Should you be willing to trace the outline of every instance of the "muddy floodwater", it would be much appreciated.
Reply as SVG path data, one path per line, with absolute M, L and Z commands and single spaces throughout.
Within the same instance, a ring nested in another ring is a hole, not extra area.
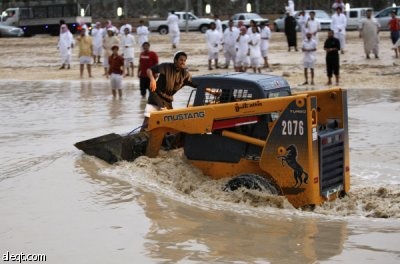
M 212 181 L 186 163 L 181 151 L 162 152 L 159 157 L 152 159 L 142 157 L 131 163 L 125 162 L 109 165 L 74 148 L 75 142 L 113 132 L 120 133 L 129 132 L 141 124 L 145 101 L 141 100 L 137 80 L 124 82 L 124 99 L 112 100 L 107 81 L 0 81 L 1 150 L 0 159 L 0 254 L 46 254 L 46 263 L 207 263 L 400 263 L 400 116 L 400 87 L 391 87 L 384 89 L 349 89 L 349 123 L 351 158 L 351 193 L 343 199 L 318 207 L 312 212 L 295 209 L 282 197 L 272 197 L 250 192 L 230 194 L 221 191 L 224 181 Z M 179 92 L 175 98 L 175 107 L 183 107 L 190 92 L 189 88 Z

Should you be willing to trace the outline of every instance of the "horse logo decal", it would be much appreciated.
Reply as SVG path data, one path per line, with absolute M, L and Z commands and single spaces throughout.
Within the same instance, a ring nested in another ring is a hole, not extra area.
M 279 156 L 277 157 L 281 159 L 281 162 L 282 166 L 285 166 L 284 162 L 285 163 L 291 168 L 293 169 L 294 175 L 293 175 L 296 182 L 297 183 L 293 186 L 296 187 L 300 187 L 303 183 L 307 184 L 308 178 L 308 173 L 304 171 L 303 167 L 297 162 L 297 156 L 298 154 L 297 149 L 295 145 L 291 145 L 286 148 L 286 152 L 285 155 Z M 304 179 L 303 177 L 304 174 Z

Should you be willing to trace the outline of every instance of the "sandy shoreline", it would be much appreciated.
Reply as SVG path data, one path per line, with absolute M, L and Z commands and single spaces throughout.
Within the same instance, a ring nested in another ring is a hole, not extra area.
M 59 70 L 60 58 L 57 48 L 57 38 L 45 35 L 39 35 L 31 38 L 2 38 L 0 45 L 1 54 L 0 67 L 0 80 L 21 80 L 25 81 L 32 80 L 80 80 L 77 55 L 78 49 L 74 47 L 71 70 Z M 380 32 L 380 59 L 366 59 L 363 50 L 363 44 L 356 31 L 347 32 L 347 41 L 346 54 L 341 55 L 341 87 L 346 88 L 369 89 L 400 88 L 398 80 L 400 73 L 400 59 L 395 59 L 388 32 Z M 292 87 L 315 89 L 326 88 L 325 55 L 323 48 L 326 32 L 321 32 L 317 55 L 317 61 L 315 73 L 315 85 L 307 87 L 299 85 L 304 81 L 302 61 L 303 52 L 287 52 L 287 48 L 284 33 L 274 33 L 270 42 L 269 60 L 273 70 L 272 74 L 281 76 L 284 74 Z M 193 75 L 198 75 L 210 73 L 207 67 L 207 53 L 204 35 L 196 32 L 181 33 L 181 42 L 178 49 L 186 51 L 189 55 L 187 63 Z M 161 62 L 171 61 L 172 55 L 175 51 L 170 46 L 168 36 L 152 32 L 150 36 L 151 48 L 158 53 Z M 93 76 L 92 81 L 107 81 L 103 75 L 103 68 L 100 65 L 93 67 Z M 127 81 L 137 81 L 137 76 L 123 79 Z M 220 51 L 219 63 L 224 63 L 224 57 Z M 135 48 L 136 64 L 139 49 Z M 211 72 L 224 72 L 228 70 L 219 69 Z M 298 44 L 301 38 L 298 34 Z M 85 74 L 84 79 L 88 79 Z

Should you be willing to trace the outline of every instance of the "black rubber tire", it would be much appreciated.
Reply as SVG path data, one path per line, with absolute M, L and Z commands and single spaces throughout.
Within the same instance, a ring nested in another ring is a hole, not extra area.
M 242 187 L 248 189 L 268 192 L 274 195 L 278 195 L 279 193 L 278 189 L 275 186 L 270 180 L 264 177 L 254 174 L 242 174 L 231 179 L 227 182 L 225 186 L 224 191 L 234 191 Z
M 168 34 L 169 30 L 168 32 L 168 27 L 164 26 L 160 26 L 158 30 L 159 34 L 164 35 Z
M 204 33 L 209 29 L 209 25 L 204 24 L 199 27 L 199 31 L 202 33 Z

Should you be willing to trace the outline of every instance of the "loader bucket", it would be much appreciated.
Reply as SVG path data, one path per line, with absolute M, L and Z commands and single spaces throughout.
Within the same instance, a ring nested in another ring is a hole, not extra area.
M 87 140 L 75 143 L 75 147 L 83 151 L 89 155 L 95 156 L 111 164 L 123 160 L 132 161 L 138 157 L 144 155 L 146 150 L 147 145 L 149 136 L 147 132 L 140 132 L 133 134 L 121 135 L 113 133 L 94 138 Z

